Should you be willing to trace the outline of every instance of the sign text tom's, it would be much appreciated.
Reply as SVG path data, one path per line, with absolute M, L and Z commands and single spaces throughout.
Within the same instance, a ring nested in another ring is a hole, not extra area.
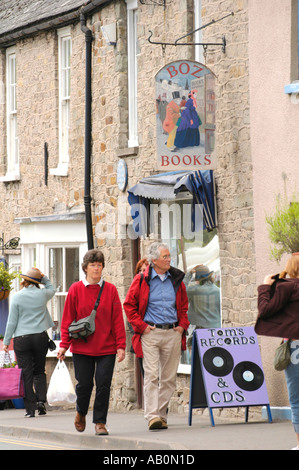
M 182 60 L 170 63 L 161 69 L 156 75 L 156 106 L 157 148 L 158 169 L 163 171 L 174 170 L 203 170 L 216 168 L 215 135 L 215 75 L 204 65 L 194 61 Z

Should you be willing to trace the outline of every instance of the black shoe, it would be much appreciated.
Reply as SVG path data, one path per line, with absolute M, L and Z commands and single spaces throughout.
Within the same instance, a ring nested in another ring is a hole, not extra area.
M 37 405 L 38 415 L 46 415 L 47 412 L 46 409 L 44 402 L 38 402 Z
M 35 411 L 27 411 L 24 416 L 24 417 L 29 418 L 35 417 Z

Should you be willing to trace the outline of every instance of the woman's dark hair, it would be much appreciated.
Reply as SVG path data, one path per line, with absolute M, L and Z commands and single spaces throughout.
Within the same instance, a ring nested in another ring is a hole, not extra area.
M 104 257 L 103 253 L 100 250 L 96 249 L 91 249 L 85 254 L 83 260 L 82 265 L 81 265 L 84 272 L 86 272 L 87 265 L 90 263 L 92 263 L 97 262 L 102 263 L 104 269 L 105 264 Z

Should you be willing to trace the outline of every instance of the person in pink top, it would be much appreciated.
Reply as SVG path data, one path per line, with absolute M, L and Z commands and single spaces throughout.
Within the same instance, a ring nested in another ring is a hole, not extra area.
M 116 356 L 119 363 L 125 358 L 126 336 L 121 304 L 116 287 L 112 284 L 105 281 L 95 320 L 95 332 L 85 339 L 71 339 L 68 332 L 69 325 L 74 321 L 89 316 L 94 306 L 103 282 L 102 274 L 105 264 L 103 253 L 97 249 L 92 249 L 85 254 L 82 265 L 86 278 L 82 281 L 74 283 L 69 289 L 64 308 L 61 326 L 61 339 L 60 348 L 57 355 L 59 359 L 64 360 L 66 351 L 70 348 L 72 353 L 76 380 L 78 381 L 76 388 L 77 401 L 76 406 L 75 427 L 77 431 L 83 432 L 86 425 L 86 419 L 93 387 L 93 382 L 95 377 L 96 391 L 93 410 L 93 419 L 96 435 L 108 435 L 106 424 L 109 402 L 110 390 Z

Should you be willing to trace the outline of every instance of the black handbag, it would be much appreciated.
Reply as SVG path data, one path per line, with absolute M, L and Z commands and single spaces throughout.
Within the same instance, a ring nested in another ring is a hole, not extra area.
M 98 307 L 100 300 L 101 295 L 104 287 L 105 281 L 103 281 L 98 297 L 95 304 L 94 308 L 89 316 L 79 320 L 78 321 L 74 320 L 70 325 L 68 329 L 69 336 L 74 339 L 84 339 L 86 342 L 86 338 L 95 332 L 95 321 L 96 311 Z
M 48 338 L 48 347 L 49 351 L 55 351 L 56 347 L 56 345 L 54 341 L 50 338 L 47 332 L 45 332 Z
M 56 350 L 56 346 L 55 342 L 51 339 L 49 337 L 48 343 L 48 347 L 49 351 L 53 351 L 52 352 Z

